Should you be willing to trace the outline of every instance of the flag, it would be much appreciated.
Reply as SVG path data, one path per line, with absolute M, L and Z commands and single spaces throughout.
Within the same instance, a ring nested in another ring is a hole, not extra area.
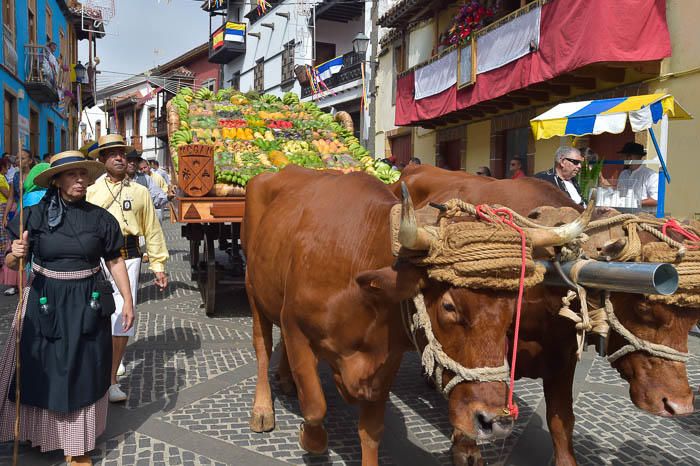
M 339 56 L 328 61 L 316 67 L 318 75 L 321 80 L 325 80 L 329 78 L 333 75 L 337 73 L 342 69 L 343 65 L 343 57 Z
M 227 22 L 225 26 L 225 33 L 224 40 L 232 42 L 245 42 L 245 37 L 246 25 L 243 23 Z
M 224 44 L 224 27 L 221 27 L 212 34 L 212 49 L 216 49 L 220 47 Z

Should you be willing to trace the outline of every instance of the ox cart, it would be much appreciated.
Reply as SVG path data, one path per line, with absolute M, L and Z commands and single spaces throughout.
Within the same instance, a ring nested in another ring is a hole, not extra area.
M 189 261 L 191 269 L 191 279 L 197 282 L 204 304 L 206 315 L 212 315 L 215 310 L 217 285 L 226 285 L 230 287 L 243 287 L 245 266 L 239 247 L 240 229 L 245 207 L 245 193 L 230 193 L 226 196 L 217 196 L 217 190 L 213 188 L 211 146 L 193 145 L 187 147 L 186 152 L 180 155 L 181 168 L 178 173 L 179 185 L 179 194 L 171 204 L 171 221 L 181 223 L 181 236 L 189 241 Z M 217 263 L 216 256 L 217 249 L 224 251 L 228 257 L 228 261 Z M 201 192 L 207 194 L 198 197 Z

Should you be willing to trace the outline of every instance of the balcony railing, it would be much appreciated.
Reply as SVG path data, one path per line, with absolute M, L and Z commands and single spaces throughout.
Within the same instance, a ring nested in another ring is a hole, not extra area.
M 211 35 L 209 42 L 209 62 L 220 64 L 226 64 L 235 58 L 246 53 L 246 27 L 245 23 L 239 23 L 228 21 Z
M 339 72 L 324 80 L 325 85 L 330 89 L 361 79 L 362 77 L 361 65 L 363 61 L 363 56 L 355 52 L 350 52 L 343 55 L 343 66 Z M 312 94 L 310 85 L 308 83 L 302 86 L 302 98 L 308 97 Z
M 8 26 L 3 26 L 3 64 L 11 73 L 16 74 L 17 72 L 17 64 L 18 58 L 15 45 L 14 35 L 12 31 L 6 27 Z
M 41 103 L 54 103 L 59 101 L 59 90 L 63 80 L 63 76 L 61 68 L 56 58 L 45 46 L 30 44 L 25 45 L 26 63 L 26 77 L 25 86 L 30 97 Z

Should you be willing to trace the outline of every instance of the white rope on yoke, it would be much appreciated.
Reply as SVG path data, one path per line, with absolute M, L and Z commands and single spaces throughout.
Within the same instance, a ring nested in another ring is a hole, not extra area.
M 492 382 L 509 381 L 509 366 L 505 360 L 502 366 L 494 367 L 466 368 L 443 352 L 442 346 L 433 333 L 430 318 L 425 306 L 423 294 L 419 293 L 413 299 L 416 310 L 411 321 L 409 330 L 416 349 L 420 352 L 415 336 L 417 330 L 423 330 L 427 343 L 422 353 L 421 362 L 428 375 L 433 377 L 438 388 L 447 399 L 453 388 L 458 384 L 465 381 L 486 382 Z M 442 382 L 442 376 L 445 369 L 455 373 L 454 377 L 443 387 Z
M 570 319 L 575 323 L 577 343 L 577 360 L 581 360 L 582 353 L 584 349 L 586 340 L 586 333 L 589 332 L 601 335 L 607 337 L 609 329 L 606 312 L 604 309 L 593 309 L 589 310 L 588 303 L 587 293 L 585 289 L 577 284 L 577 291 L 569 290 L 566 296 L 562 298 L 562 307 L 559 312 L 560 316 Z M 578 297 L 581 304 L 581 309 L 580 314 L 570 309 L 570 304 Z
M 612 305 L 608 306 L 609 299 L 606 296 L 606 304 L 605 308 L 609 321 L 610 327 L 623 337 L 629 343 L 618 350 L 607 358 L 611 364 L 618 359 L 630 353 L 637 351 L 641 351 L 653 356 L 679 362 L 686 363 L 690 357 L 689 353 L 682 352 L 668 346 L 651 342 L 638 338 L 622 325 L 616 317 L 612 308 Z

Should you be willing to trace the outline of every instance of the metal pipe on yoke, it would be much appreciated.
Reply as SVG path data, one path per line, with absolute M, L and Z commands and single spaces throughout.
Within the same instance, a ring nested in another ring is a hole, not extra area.
M 677 290 L 679 282 L 678 272 L 672 264 L 664 263 L 596 262 L 587 263 L 580 268 L 576 282 L 580 285 L 589 288 L 604 289 L 610 291 L 629 293 L 648 294 L 671 295 Z M 546 285 L 567 287 L 567 285 L 551 261 L 541 261 L 539 263 L 545 266 L 546 270 L 544 281 Z M 562 269 L 566 276 L 573 280 L 571 270 L 579 261 L 569 261 L 561 264 Z

